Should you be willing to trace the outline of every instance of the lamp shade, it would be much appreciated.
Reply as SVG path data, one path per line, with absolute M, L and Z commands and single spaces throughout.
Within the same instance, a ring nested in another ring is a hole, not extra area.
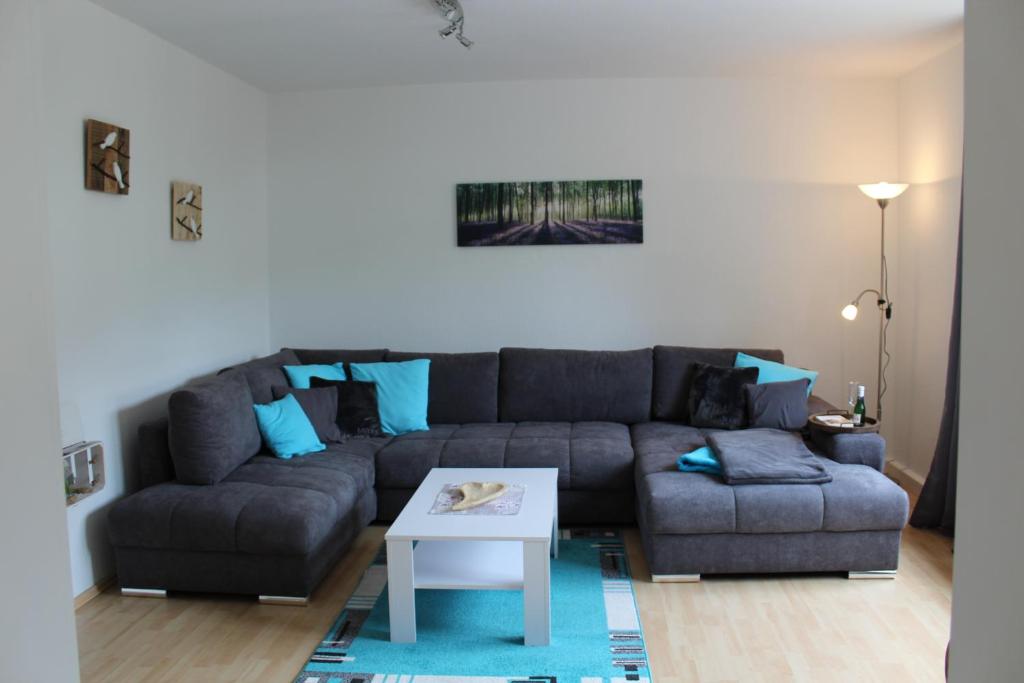
M 851 321 L 855 320 L 858 314 L 858 306 L 852 303 L 847 305 L 842 309 L 841 313 L 842 317 L 847 320 Z
M 910 185 L 903 183 L 896 183 L 880 182 L 872 184 L 862 184 L 858 185 L 859 189 L 870 198 L 878 200 L 886 200 L 895 198 L 902 194 Z

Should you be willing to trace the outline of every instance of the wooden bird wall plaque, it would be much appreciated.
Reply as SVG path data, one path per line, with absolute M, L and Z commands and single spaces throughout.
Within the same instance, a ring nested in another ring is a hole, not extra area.
M 85 142 L 86 146 L 85 155 L 86 162 L 85 177 L 85 187 L 90 190 L 108 193 L 128 195 L 130 187 L 130 130 L 114 125 L 91 119 L 86 121 Z
M 202 187 L 197 184 L 182 182 L 172 182 L 172 213 L 171 236 L 173 240 L 192 241 L 200 240 L 203 236 L 202 195 Z

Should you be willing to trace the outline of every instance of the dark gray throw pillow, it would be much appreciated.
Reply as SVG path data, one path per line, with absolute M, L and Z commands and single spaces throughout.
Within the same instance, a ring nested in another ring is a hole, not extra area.
M 385 436 L 380 423 L 376 387 L 375 383 L 350 380 L 346 381 L 329 380 L 323 378 L 311 377 L 311 387 L 331 387 L 337 390 L 338 403 L 335 421 L 342 433 L 349 436 L 380 437 Z
M 272 391 L 274 400 L 279 400 L 290 394 L 294 396 L 313 426 L 318 438 L 325 442 L 340 442 L 344 439 L 336 421 L 338 410 L 338 394 L 332 387 L 322 388 L 298 389 L 285 386 L 273 386 Z
M 746 398 L 744 392 L 744 385 L 756 384 L 760 370 L 755 367 L 745 368 L 721 367 L 694 362 L 694 370 L 689 399 L 689 413 L 692 426 L 733 430 L 742 428 L 746 425 L 747 417 Z
M 799 380 L 750 385 L 744 386 L 748 420 L 750 428 L 769 428 L 792 431 L 801 429 L 806 425 L 808 418 L 807 398 L 808 379 L 804 378 Z

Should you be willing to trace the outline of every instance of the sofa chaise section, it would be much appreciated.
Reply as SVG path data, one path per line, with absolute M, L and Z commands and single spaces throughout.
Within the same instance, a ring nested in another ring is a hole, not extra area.
M 299 459 L 284 461 L 265 455 L 258 455 L 215 485 L 194 485 L 166 482 L 147 488 L 115 505 L 109 516 L 111 538 L 116 550 L 118 578 L 123 588 L 250 594 L 268 598 L 306 598 L 376 513 L 372 453 L 342 445 Z
M 327 451 L 285 461 L 260 451 L 260 438 L 252 414 L 252 404 L 269 395 L 271 386 L 288 384 L 280 365 L 300 361 L 288 350 L 226 370 L 212 380 L 175 392 L 169 402 L 169 418 L 141 425 L 139 432 L 141 490 L 113 505 L 108 518 L 109 536 L 114 547 L 119 584 L 126 590 L 162 594 L 169 590 L 248 594 L 268 599 L 304 600 L 376 514 L 374 456 L 389 439 L 363 439 L 328 445 Z
M 695 580 L 704 574 L 778 573 L 783 572 L 892 572 L 897 569 L 900 537 L 908 512 L 907 494 L 875 468 L 862 464 L 839 464 L 819 453 L 816 457 L 834 479 L 825 484 L 727 486 L 720 478 L 708 474 L 679 472 L 675 464 L 679 454 L 706 444 L 702 430 L 676 423 L 650 423 L 633 426 L 633 438 L 636 454 L 637 518 L 650 571 L 655 580 Z
M 705 474 L 678 472 L 676 461 L 681 454 L 706 445 L 705 431 L 689 426 L 688 399 L 694 362 L 730 367 L 738 350 L 775 362 L 785 362 L 781 351 L 768 349 L 720 349 L 656 346 L 654 352 L 652 422 L 632 426 L 637 497 L 637 521 L 652 576 L 657 580 L 695 580 L 704 574 L 725 574 L 832 571 L 883 576 L 897 569 L 900 537 L 909 512 L 906 493 L 882 474 L 885 460 L 885 441 L 877 434 L 812 435 L 810 446 L 834 480 L 826 484 L 727 486 L 720 478 Z M 835 408 L 815 395 L 808 401 L 808 412 L 822 412 Z

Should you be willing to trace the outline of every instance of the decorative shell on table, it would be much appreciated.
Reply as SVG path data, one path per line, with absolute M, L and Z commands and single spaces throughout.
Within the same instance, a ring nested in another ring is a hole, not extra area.
M 452 506 L 451 511 L 464 511 L 488 503 L 502 496 L 508 489 L 508 485 L 500 482 L 468 482 L 458 486 L 463 498 Z

